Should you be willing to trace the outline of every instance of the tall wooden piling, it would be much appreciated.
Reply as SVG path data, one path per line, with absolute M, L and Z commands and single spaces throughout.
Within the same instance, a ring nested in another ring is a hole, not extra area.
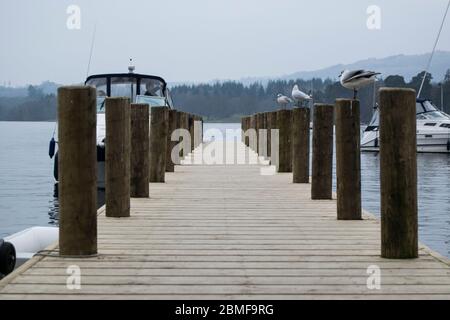
M 312 165 L 312 174 L 311 197 L 313 200 L 326 199 L 332 199 L 332 172 L 333 150 L 333 105 L 321 104 L 314 104 L 313 120 Z
M 195 123 L 195 119 L 194 115 L 190 114 L 188 114 L 189 128 L 191 142 L 190 145 L 190 151 L 192 152 L 194 149 L 195 131 L 194 128 Z
M 168 127 L 168 107 L 152 107 L 151 110 L 150 139 L 150 182 L 159 183 L 165 182 L 167 137 Z
M 58 153 L 59 201 L 59 248 L 61 256 L 84 256 L 97 254 L 97 180 L 96 167 L 97 163 L 96 154 L 96 90 L 91 87 L 62 87 L 58 89 L 58 133 L 59 149 Z
M 271 156 L 271 145 L 272 137 L 271 132 L 272 128 L 276 129 L 276 112 L 267 112 L 267 130 L 268 134 L 267 139 L 267 154 L 270 159 Z
M 270 132 L 269 134 L 268 124 L 269 118 L 268 112 L 264 112 L 263 115 L 264 124 L 263 143 L 264 152 L 263 156 L 266 158 L 270 157 L 268 152 L 269 148 L 268 144 Z
M 180 153 L 180 155 L 182 158 L 187 156 L 189 154 L 190 150 L 191 146 L 190 148 L 192 142 L 190 138 L 189 123 L 189 114 L 185 112 L 183 112 L 181 116 L 181 124 L 180 128 L 185 130 L 189 133 L 185 140 L 183 136 L 183 149 Z
M 204 121 L 203 117 L 200 117 L 201 125 L 201 141 L 203 144 L 204 134 Z
M 256 130 L 256 116 L 257 115 L 253 114 L 250 119 L 250 129 Z M 257 148 L 257 138 L 255 139 L 249 139 L 250 148 L 255 152 L 256 152 Z
M 258 155 L 259 157 L 259 135 L 260 117 L 260 113 L 256 113 L 255 116 L 255 128 L 254 128 L 256 132 L 256 136 L 257 138 L 255 142 L 255 151 Z
M 174 172 L 175 168 L 175 163 L 174 163 L 172 158 L 171 153 L 176 144 L 176 141 L 172 141 L 171 136 L 172 138 L 172 133 L 177 129 L 178 123 L 178 117 L 179 113 L 175 110 L 168 110 L 168 116 L 167 114 L 168 121 L 167 130 L 167 137 L 166 158 L 166 172 Z
M 258 141 L 258 155 L 261 157 L 265 157 L 267 156 L 265 144 L 266 142 L 266 137 L 265 118 L 264 113 L 258 113 L 257 116 L 257 123 L 258 129 L 257 133 Z
M 200 116 L 196 115 L 194 117 L 194 149 L 198 147 L 199 147 L 202 142 L 203 138 L 202 137 L 203 126 L 202 123 L 202 119 Z
M 246 130 L 245 128 L 246 126 L 246 117 L 241 117 L 241 131 L 242 133 L 241 138 L 241 142 L 245 144 L 245 136 L 244 134 Z
M 277 126 L 279 130 L 279 159 L 278 172 L 292 172 L 292 110 L 277 110 Z
M 130 168 L 130 178 L 131 186 L 130 193 L 131 197 L 140 198 L 145 198 L 149 197 L 149 132 L 150 128 L 149 125 L 149 104 L 131 104 L 131 145 Z
M 341 99 L 337 99 L 335 104 L 336 140 L 336 170 L 337 192 L 337 216 L 338 220 L 361 220 L 361 175 L 360 152 L 360 105 L 358 100 Z
M 389 88 L 381 88 L 380 93 L 380 161 L 381 195 L 381 256 L 385 258 L 400 259 L 418 257 L 418 225 L 417 190 L 416 133 L 416 92 L 411 89 Z
M 105 102 L 106 136 L 105 142 L 106 152 L 105 166 L 106 180 L 106 193 L 105 197 L 106 203 L 106 217 L 130 217 L 130 154 L 131 150 L 130 125 L 130 102 L 128 98 L 106 98 Z
M 184 129 L 185 113 L 182 111 L 177 111 L 177 129 Z M 184 151 L 182 148 L 179 153 L 180 160 L 181 159 L 184 157 Z M 176 144 L 180 142 L 175 142 Z M 176 163 L 174 164 L 178 164 L 180 163 Z
M 251 117 L 249 116 L 248 115 L 245 119 L 245 127 L 244 136 L 245 140 L 245 144 L 248 148 L 250 146 L 249 142 L 249 138 L 248 134 L 246 134 L 250 128 L 250 123 Z
M 293 183 L 309 183 L 309 167 L 310 145 L 310 108 L 293 108 L 292 147 L 292 151 Z

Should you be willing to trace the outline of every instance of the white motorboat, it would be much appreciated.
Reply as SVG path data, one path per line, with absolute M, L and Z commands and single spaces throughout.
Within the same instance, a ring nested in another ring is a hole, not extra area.
M 450 116 L 437 108 L 431 101 L 419 99 L 416 101 L 417 135 L 417 151 L 425 153 L 450 153 Z M 361 151 L 379 151 L 379 114 L 378 109 L 375 109 L 371 122 L 364 131 L 361 143 Z
M 106 133 L 105 114 L 105 97 L 129 97 L 131 103 L 145 103 L 152 107 L 166 106 L 173 109 L 173 102 L 166 82 L 162 77 L 134 73 L 134 67 L 130 65 L 128 73 L 121 73 L 90 75 L 85 82 L 86 85 L 95 87 L 97 91 L 97 186 L 100 190 L 105 188 L 105 137 Z M 54 165 L 54 177 L 58 182 L 58 158 L 56 153 Z
M 58 240 L 59 232 L 59 228 L 55 227 L 31 227 L 11 235 L 5 238 L 0 240 L 0 273 L 6 275 L 14 270 L 33 257 L 37 253 Z

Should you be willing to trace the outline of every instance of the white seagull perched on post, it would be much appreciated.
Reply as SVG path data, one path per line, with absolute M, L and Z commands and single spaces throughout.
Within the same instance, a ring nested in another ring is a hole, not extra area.
M 372 83 L 376 80 L 376 76 L 380 74 L 376 72 L 363 70 L 356 70 L 352 71 L 348 70 L 345 70 L 341 72 L 340 78 L 340 82 L 343 87 L 350 89 L 354 91 L 354 99 L 356 99 L 358 90 L 363 87 L 368 85 Z
M 303 92 L 299 89 L 298 84 L 294 85 L 292 92 L 292 98 L 298 103 L 298 107 L 304 101 L 308 101 L 312 100 L 312 96 Z
M 288 97 L 284 95 L 280 94 L 278 94 L 277 97 L 277 101 L 279 105 L 283 108 L 287 108 L 286 107 L 292 100 Z

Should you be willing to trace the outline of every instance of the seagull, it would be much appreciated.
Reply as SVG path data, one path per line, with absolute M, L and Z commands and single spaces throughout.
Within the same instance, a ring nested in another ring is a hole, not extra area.
M 279 105 L 283 108 L 287 108 L 286 107 L 290 102 L 292 102 L 292 99 L 284 95 L 280 94 L 278 94 L 277 97 L 277 101 Z
M 348 70 L 343 70 L 340 75 L 340 82 L 343 87 L 350 89 L 354 91 L 354 99 L 356 99 L 358 90 L 363 87 L 368 85 L 372 83 L 376 80 L 376 76 L 380 74 L 376 72 L 363 70 L 356 70 L 352 71 Z
M 303 101 L 308 101 L 312 100 L 312 96 L 301 91 L 298 86 L 297 84 L 293 87 L 292 94 L 292 98 L 298 103 L 299 107 Z

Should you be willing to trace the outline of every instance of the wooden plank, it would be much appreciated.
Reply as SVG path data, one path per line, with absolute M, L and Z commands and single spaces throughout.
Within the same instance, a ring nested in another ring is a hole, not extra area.
M 183 294 L 187 295 L 192 294 L 203 294 L 207 295 L 212 294 L 220 295 L 249 294 L 286 295 L 313 294 L 317 292 L 324 294 L 355 294 L 368 295 L 373 294 L 374 290 L 370 290 L 364 285 L 281 285 L 277 284 L 273 285 L 253 285 L 249 284 L 233 285 L 142 285 L 131 284 L 121 285 L 116 284 L 112 285 L 103 284 L 101 285 L 82 285 L 81 289 L 75 292 L 80 295 L 87 294 L 104 294 L 106 291 L 110 294 L 161 294 L 172 295 Z M 383 285 L 380 290 L 375 290 L 379 294 L 387 293 L 394 294 L 433 294 L 450 295 L 448 289 L 449 285 Z M 18 294 L 22 293 L 35 294 L 63 294 L 69 291 L 64 284 L 45 284 L 36 285 L 22 284 L 10 284 L 1 291 L 7 294 L 13 293 Z
M 157 262 L 193 262 L 197 261 L 204 262 L 270 262 L 274 260 L 274 256 L 268 255 L 190 255 L 187 253 L 183 255 L 172 255 L 168 254 L 164 255 L 130 255 L 126 254 L 118 255 L 103 255 L 99 258 L 103 261 L 118 261 L 141 262 L 146 262 L 150 261 Z M 376 256 L 316 256 L 280 255 L 276 257 L 276 261 L 291 262 L 289 261 L 304 262 L 357 262 L 374 263 L 383 262 L 386 260 Z M 420 261 L 435 261 L 435 259 L 429 256 L 423 256 Z M 79 259 L 65 259 L 64 262 L 74 264 L 80 261 Z M 60 257 L 48 257 L 45 261 L 59 261 Z M 399 259 L 397 262 L 401 262 Z
M 367 276 L 366 269 L 272 269 L 181 269 L 116 269 L 83 268 L 82 275 L 93 276 L 99 275 L 104 276 L 134 276 L 138 277 L 143 276 L 172 276 L 176 277 L 181 276 L 201 276 L 205 277 L 216 276 L 225 276 L 229 277 L 242 276 L 268 276 L 272 277 L 285 276 L 337 276 L 341 277 Z M 450 271 L 446 269 L 394 269 L 384 268 L 381 275 L 400 277 L 417 277 L 450 276 Z M 45 268 L 37 267 L 28 270 L 22 274 L 26 274 L 54 276 L 59 275 L 66 275 L 66 269 L 60 268 Z
M 128 276 L 115 276 L 105 275 L 88 276 L 84 275 L 82 285 L 199 285 L 246 285 L 250 284 L 255 285 L 272 285 L 275 283 L 278 285 L 351 285 L 366 286 L 367 277 L 363 275 L 359 276 L 330 276 L 326 277 L 310 276 L 305 276 L 251 277 L 239 276 L 241 277 L 213 276 L 208 277 L 200 276 L 138 276 L 134 275 Z M 383 279 L 383 285 L 450 285 L 450 278 L 447 276 L 421 277 L 409 277 L 385 276 Z M 65 285 L 67 280 L 67 275 L 55 275 L 51 277 L 39 275 L 24 275 L 16 279 L 10 283 L 23 285 L 28 284 L 32 285 L 39 284 L 54 284 Z
M 366 262 L 334 262 L 330 264 L 330 262 L 321 263 L 319 262 L 299 262 L 295 261 L 281 262 L 245 262 L 241 261 L 237 262 L 184 262 L 180 261 L 174 262 L 156 262 L 150 261 L 144 262 L 122 261 L 109 261 L 95 260 L 91 261 L 81 260 L 76 264 L 82 269 L 85 267 L 96 268 L 107 268 L 111 269 L 120 268 L 151 269 L 155 268 L 160 269 L 164 268 L 177 269 L 214 269 L 218 268 L 227 269 L 260 269 L 305 269 L 338 268 L 366 270 L 371 264 Z M 428 260 L 423 262 L 379 262 L 378 265 L 381 269 L 386 268 L 411 269 L 419 269 L 423 268 L 430 269 L 441 269 L 446 267 L 437 262 Z M 48 261 L 44 259 L 39 264 L 40 267 L 62 268 L 65 269 L 75 263 L 60 261 Z

